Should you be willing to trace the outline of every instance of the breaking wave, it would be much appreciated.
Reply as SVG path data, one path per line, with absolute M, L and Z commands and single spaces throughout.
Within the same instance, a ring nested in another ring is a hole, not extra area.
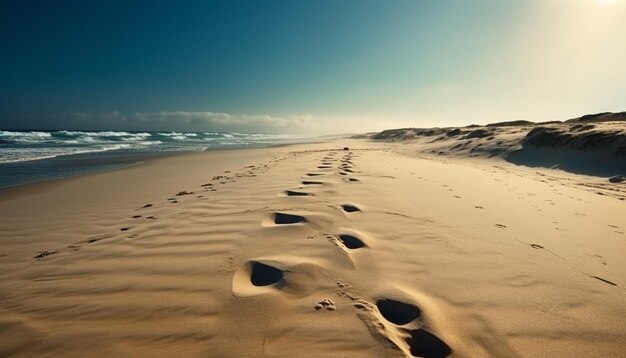
M 71 131 L 67 130 L 51 131 L 12 131 L 0 130 L 0 163 L 6 163 L 37 160 L 51 158 L 60 156 L 111 151 L 118 151 L 126 153 L 190 151 L 196 151 L 229 147 L 265 146 L 302 140 L 302 138 L 296 138 L 285 135 L 208 132 L 138 132 L 116 131 Z

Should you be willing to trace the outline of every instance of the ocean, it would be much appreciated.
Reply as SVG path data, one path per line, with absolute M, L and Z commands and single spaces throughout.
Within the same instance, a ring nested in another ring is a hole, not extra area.
M 12 131 L 0 130 L 0 188 L 33 182 L 67 177 L 107 170 L 128 166 L 150 157 L 166 155 L 186 151 L 198 151 L 233 148 L 264 147 L 306 141 L 306 138 L 280 134 L 251 134 L 228 132 L 141 132 L 111 131 L 71 131 L 67 130 L 49 131 Z

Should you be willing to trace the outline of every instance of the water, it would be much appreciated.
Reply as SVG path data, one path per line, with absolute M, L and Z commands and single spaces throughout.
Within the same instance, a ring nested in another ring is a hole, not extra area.
M 130 165 L 148 157 L 163 155 L 184 151 L 199 151 L 215 149 L 261 147 L 305 141 L 305 138 L 286 135 L 207 132 L 141 132 L 107 131 L 0 131 L 0 188 L 37 181 L 53 179 L 112 169 Z

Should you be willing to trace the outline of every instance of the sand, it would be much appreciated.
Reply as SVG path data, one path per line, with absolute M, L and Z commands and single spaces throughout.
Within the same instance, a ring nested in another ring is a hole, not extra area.
M 262 149 L 199 153 L 157 159 L 123 170 L 0 190 L 0 356 L 31 356 L 374 357 L 616 357 L 626 355 L 626 220 L 625 183 L 608 183 L 605 178 L 572 174 L 560 170 L 522 167 L 498 158 L 427 155 L 412 145 L 343 139 L 311 144 Z

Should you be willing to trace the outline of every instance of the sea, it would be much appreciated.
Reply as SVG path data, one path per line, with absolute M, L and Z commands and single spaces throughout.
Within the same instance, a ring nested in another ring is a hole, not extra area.
M 109 170 L 130 166 L 151 157 L 187 152 L 226 149 L 265 147 L 309 141 L 311 138 L 279 134 L 251 134 L 231 132 L 151 132 L 55 130 L 19 131 L 0 130 L 0 188 L 47 180 L 56 179 Z

